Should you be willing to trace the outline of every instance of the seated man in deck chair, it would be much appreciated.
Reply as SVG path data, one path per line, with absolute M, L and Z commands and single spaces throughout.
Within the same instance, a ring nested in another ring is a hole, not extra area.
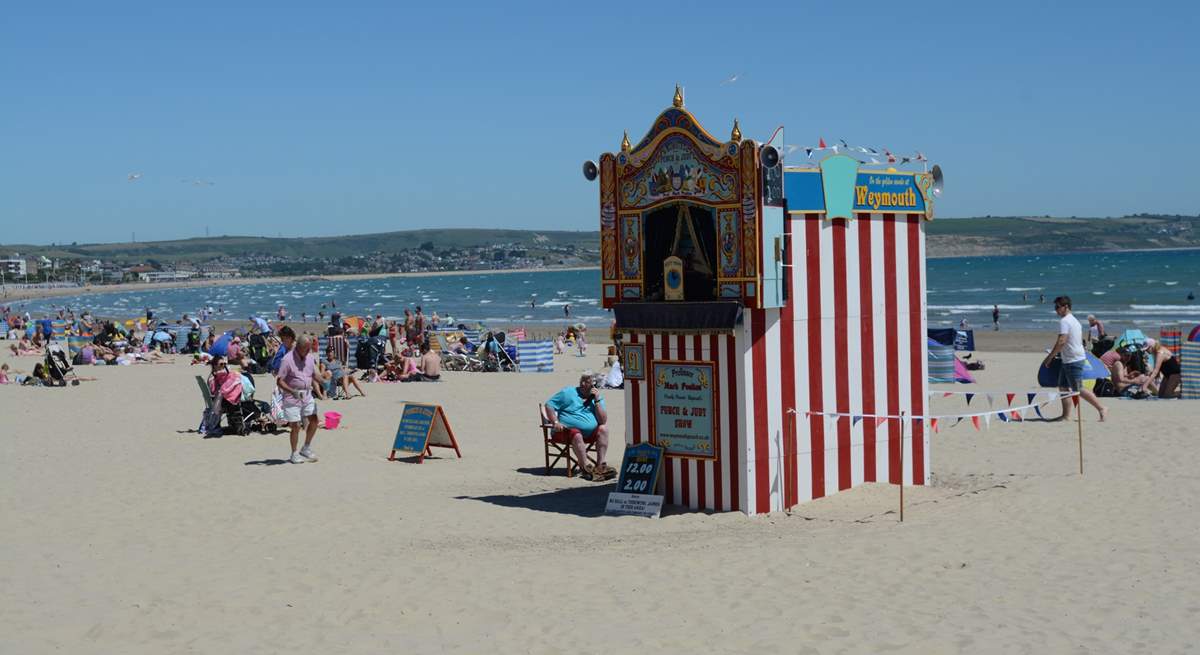
M 606 480 L 616 476 L 616 471 L 606 464 L 605 458 L 608 447 L 607 415 L 603 398 L 596 384 L 597 375 L 589 370 L 581 374 L 578 387 L 566 387 L 547 400 L 545 405 L 547 417 L 553 424 L 553 430 L 568 430 L 571 434 L 571 446 L 580 465 L 584 469 L 583 478 L 594 480 Z M 593 467 L 587 460 L 585 444 L 595 441 L 598 464 Z

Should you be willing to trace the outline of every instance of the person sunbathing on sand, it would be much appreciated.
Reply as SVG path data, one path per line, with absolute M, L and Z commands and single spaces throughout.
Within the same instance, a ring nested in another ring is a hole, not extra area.
M 38 355 L 42 354 L 40 348 L 34 346 L 28 337 L 22 336 L 17 344 L 11 344 L 10 348 L 14 355 L 15 356 L 23 356 Z

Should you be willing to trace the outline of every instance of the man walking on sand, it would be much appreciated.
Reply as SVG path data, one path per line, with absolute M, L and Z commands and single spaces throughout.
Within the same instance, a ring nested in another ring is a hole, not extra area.
M 1060 391 L 1078 392 L 1081 397 L 1098 410 L 1102 422 L 1106 419 L 1107 409 L 1101 405 L 1092 391 L 1082 386 L 1083 373 L 1086 361 L 1086 353 L 1083 346 L 1082 331 L 1081 325 L 1071 312 L 1071 299 L 1067 296 L 1060 296 L 1054 299 L 1055 311 L 1060 319 L 1057 339 L 1054 345 L 1043 361 L 1043 366 L 1049 368 L 1054 357 L 1061 352 L 1062 365 L 1059 376 L 1058 384 Z M 1065 396 L 1062 400 L 1062 415 L 1059 420 L 1066 420 L 1070 418 L 1073 399 Z
M 277 385 L 283 395 L 283 413 L 290 430 L 291 455 L 289 461 L 294 464 L 318 461 L 310 446 L 318 427 L 317 409 L 313 394 L 320 395 L 320 386 L 314 380 L 316 365 L 315 356 L 311 351 L 310 339 L 297 339 L 291 327 L 285 326 L 278 333 L 283 344 L 288 350 L 281 361 L 277 375 Z M 303 447 L 297 450 L 301 422 L 306 424 L 306 434 Z

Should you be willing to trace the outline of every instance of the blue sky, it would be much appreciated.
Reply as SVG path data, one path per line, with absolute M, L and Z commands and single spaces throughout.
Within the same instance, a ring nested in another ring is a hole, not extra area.
M 686 105 L 716 136 L 726 137 L 736 115 L 746 137 L 764 139 L 782 123 L 789 143 L 809 146 L 820 137 L 907 152 L 920 150 L 946 170 L 947 188 L 938 215 L 1116 215 L 1137 212 L 1200 213 L 1193 158 L 1199 149 L 1200 4 L 1194 3 L 836 3 L 777 3 L 396 3 L 22 3 L 6 6 L 0 26 L 0 240 L 6 243 L 148 240 L 221 234 L 324 235 L 432 227 L 597 228 L 597 188 L 579 175 L 580 163 L 617 148 L 624 128 L 636 142 L 670 100 L 675 82 L 686 86 Z

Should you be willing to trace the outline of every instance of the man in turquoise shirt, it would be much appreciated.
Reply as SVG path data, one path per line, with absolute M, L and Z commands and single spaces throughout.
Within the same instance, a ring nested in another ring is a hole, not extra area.
M 553 424 L 553 430 L 568 430 L 571 434 L 571 446 L 578 461 L 586 473 L 596 480 L 612 478 L 615 471 L 604 462 L 608 446 L 607 415 L 603 398 L 595 384 L 595 374 L 591 371 L 584 371 L 577 387 L 567 387 L 559 391 L 546 402 L 547 417 Z M 594 467 L 587 463 L 585 443 L 596 443 L 598 464 Z

